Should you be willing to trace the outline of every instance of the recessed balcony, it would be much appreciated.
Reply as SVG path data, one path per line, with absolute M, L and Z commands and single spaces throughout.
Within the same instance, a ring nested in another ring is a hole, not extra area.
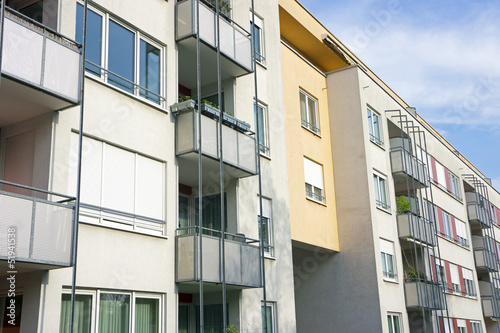
M 495 297 L 491 296 L 481 296 L 481 298 L 483 313 L 484 317 L 493 318 L 496 320 L 500 319 L 500 303 Z
M 391 164 L 393 176 L 395 183 L 417 189 L 429 186 L 429 177 L 427 169 L 424 163 L 411 154 L 410 152 L 402 147 L 393 147 L 390 151 Z
M 37 22 L 11 9 L 6 7 L 3 37 L 2 60 L 0 94 L 0 126 L 5 126 L 31 118 L 51 111 L 63 109 L 79 103 L 80 65 L 80 52 L 78 44 Z
M 177 229 L 176 244 L 176 282 L 183 284 L 199 284 L 202 274 L 204 282 L 216 284 L 222 283 L 221 268 L 222 262 L 220 253 L 222 246 L 221 232 L 205 228 L 203 228 L 202 243 L 202 251 L 199 250 L 199 227 L 189 227 Z M 232 235 L 224 232 L 225 238 L 225 281 L 228 285 L 239 288 L 257 288 L 261 287 L 260 254 L 259 241 L 247 238 L 242 235 Z M 200 258 L 201 254 L 203 258 L 203 275 L 200 271 Z
M 483 227 L 489 228 L 491 225 L 488 211 L 486 208 L 475 202 L 467 202 L 467 209 L 469 221 L 472 225 L 480 225 Z
M 194 0 L 184 0 L 176 2 L 176 39 L 178 46 L 179 83 L 185 86 L 195 86 L 196 82 L 198 25 L 196 20 L 197 16 L 196 9 L 198 3 Z M 250 33 L 228 18 L 221 14 L 219 22 L 222 80 L 232 77 L 237 77 L 253 72 Z M 199 5 L 200 10 L 199 15 L 200 20 L 199 26 L 201 71 L 202 85 L 217 82 L 217 33 L 216 28 L 217 18 L 214 8 L 200 0 Z
M 427 245 L 431 246 L 435 246 L 436 242 L 435 229 L 433 224 L 428 220 L 424 218 L 408 212 L 403 214 L 399 214 L 397 217 L 399 234 L 399 238 L 402 240 L 414 240 Z
M 202 105 L 200 114 L 194 101 L 190 100 L 172 106 L 172 110 L 176 115 L 176 152 L 179 164 L 179 182 L 191 186 L 197 185 L 198 179 L 198 155 L 201 150 L 202 158 L 202 173 L 204 180 L 211 181 L 219 176 L 220 151 L 218 138 L 220 115 L 219 110 Z M 245 133 L 249 127 L 245 123 L 238 125 L 241 121 L 233 117 L 228 118 L 223 114 L 222 138 L 224 173 L 227 180 L 257 175 L 257 167 L 255 138 L 251 135 Z M 201 131 L 199 127 L 199 117 L 201 117 Z M 199 143 L 200 134 L 202 143 L 200 150 Z
M 15 270 L 19 273 L 37 270 L 42 270 L 72 266 L 73 231 L 75 225 L 74 210 L 74 198 L 67 196 L 7 182 L 0 180 L 0 245 L 0 268 L 4 273 L 11 270 Z M 15 259 L 15 267 L 9 267 L 9 259 Z
M 475 260 L 476 268 L 479 271 L 498 271 L 498 266 L 497 262 L 496 255 L 494 252 L 487 249 L 481 248 L 474 248 L 474 256 Z
M 407 280 L 404 285 L 406 298 L 406 304 L 407 308 L 443 309 L 443 299 L 442 286 L 438 285 L 431 281 L 417 280 L 419 281 Z

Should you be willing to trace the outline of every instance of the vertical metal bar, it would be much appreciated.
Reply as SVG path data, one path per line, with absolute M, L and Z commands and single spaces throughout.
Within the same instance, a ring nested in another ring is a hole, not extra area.
M 80 109 L 79 140 L 78 151 L 77 174 L 76 196 L 73 241 L 72 240 L 73 248 L 72 250 L 73 254 L 73 266 L 71 290 L 71 301 L 70 324 L 70 332 L 72 333 L 74 328 L 75 310 L 76 283 L 77 269 L 77 250 L 79 226 L 80 197 L 81 191 L 82 152 L 83 132 L 84 104 L 85 69 L 86 47 L 87 14 L 88 0 L 84 0 L 83 19 L 82 47 L 80 63 Z
M 223 303 L 222 301 L 223 315 L 223 332 L 225 333 L 227 329 L 226 287 L 225 272 L 225 229 L 226 223 L 225 219 L 224 180 L 223 157 L 223 142 L 222 138 L 223 130 L 223 117 L 224 111 L 221 106 L 222 104 L 221 97 L 222 99 L 221 88 L 221 62 L 220 39 L 220 14 L 219 1 L 217 0 L 216 3 L 216 31 L 217 53 L 217 77 L 219 113 L 219 132 L 220 134 L 218 138 L 219 146 L 219 152 L 220 190 L 221 224 L 221 233 L 222 239 L 219 243 L 221 248 L 219 252 L 220 256 L 221 269 L 222 293 Z
M 199 237 L 198 241 L 199 243 L 198 247 L 199 251 L 199 275 L 200 281 L 199 285 L 200 315 L 200 333 L 204 333 L 204 303 L 203 268 L 203 189 L 202 181 L 203 179 L 202 172 L 202 139 L 201 116 L 201 87 L 200 38 L 200 0 L 196 0 L 196 35 L 197 69 L 197 105 L 198 113 L 197 111 L 198 121 L 198 146 L 199 150 L 198 157 L 198 199 L 198 227 Z
M 31 221 L 30 241 L 29 246 L 29 253 L 28 258 L 32 258 L 33 254 L 34 237 L 35 231 L 36 211 L 36 204 L 37 202 L 36 197 L 34 197 L 32 203 L 33 203 Z
M 3 0 L 1 4 L 0 23 L 0 27 L 1 31 L 0 36 L 0 86 L 2 81 L 1 76 L 2 65 L 3 55 L 3 47 L 4 31 L 5 23 L 4 25 L 5 18 L 5 14 L 6 0 Z
M 257 68 L 257 60 L 255 54 L 255 11 L 254 0 L 252 0 L 251 3 L 252 16 L 251 33 L 251 41 L 252 45 L 251 47 L 253 68 L 254 72 L 254 88 L 255 92 L 254 117 L 256 124 L 256 154 L 258 178 L 259 196 L 259 212 L 260 220 L 259 218 L 260 236 L 260 253 L 261 277 L 263 293 L 263 309 L 264 323 L 263 332 L 269 332 L 269 328 L 267 326 L 267 300 L 266 287 L 264 243 L 263 230 L 263 212 L 262 189 L 262 183 L 261 172 L 259 139 L 261 131 L 260 124 L 260 117 L 258 109 L 258 91 Z

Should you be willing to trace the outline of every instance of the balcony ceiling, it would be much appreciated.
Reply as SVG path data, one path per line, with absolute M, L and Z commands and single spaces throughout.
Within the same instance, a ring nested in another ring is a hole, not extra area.
M 33 88 L 29 84 L 25 84 L 2 76 L 0 84 L 0 127 L 6 126 L 56 110 L 68 107 L 74 105 L 74 103 L 69 102 L 41 90 Z

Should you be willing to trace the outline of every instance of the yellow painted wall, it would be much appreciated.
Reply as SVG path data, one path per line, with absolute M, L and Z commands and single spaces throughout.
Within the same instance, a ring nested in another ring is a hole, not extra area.
M 288 175 L 289 181 L 292 240 L 333 250 L 339 250 L 336 214 L 334 184 L 327 95 L 326 86 L 326 78 L 304 61 L 286 46 L 282 45 L 281 49 L 282 53 L 283 80 L 285 120 L 286 126 Z M 325 206 L 307 199 L 305 193 L 304 156 L 323 166 L 324 192 L 326 197 Z M 316 135 L 301 126 L 301 122 L 299 89 L 303 90 L 317 99 L 320 130 L 320 136 Z

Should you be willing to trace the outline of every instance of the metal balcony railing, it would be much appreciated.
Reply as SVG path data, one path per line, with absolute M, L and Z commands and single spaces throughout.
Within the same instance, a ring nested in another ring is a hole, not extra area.
M 442 286 L 434 282 L 420 279 L 407 279 L 404 284 L 406 299 L 406 304 L 407 308 L 415 308 L 438 309 L 443 309 L 444 296 L 442 290 Z
M 422 217 L 416 215 L 409 212 L 405 212 L 407 213 L 397 215 L 398 226 L 399 234 L 399 238 L 404 239 L 414 239 L 422 243 L 432 246 L 436 246 L 436 239 L 435 230 L 434 226 L 432 222 Z
M 491 226 L 491 222 L 490 222 L 488 210 L 484 207 L 475 202 L 468 202 L 467 205 L 467 209 L 469 221 L 474 224 L 479 223 L 488 228 Z
M 203 269 L 203 281 L 214 283 L 222 283 L 221 268 L 222 263 L 221 259 L 222 237 L 225 237 L 225 282 L 230 285 L 239 286 L 243 288 L 249 288 L 262 287 L 261 278 L 260 253 L 259 240 L 248 238 L 240 234 L 231 234 L 208 228 L 196 226 L 181 228 L 177 229 L 176 242 L 176 280 L 178 283 L 189 282 L 200 282 L 200 270 Z M 198 248 L 200 233 L 200 228 L 202 232 L 202 252 Z M 200 267 L 200 255 L 203 255 L 203 268 Z
M 7 244 L 11 245 L 7 238 L 8 230 L 13 231 L 14 235 L 8 237 L 15 238 L 14 245 L 15 262 L 20 262 L 58 266 L 72 266 L 73 231 L 75 226 L 74 197 L 3 181 L 0 182 L 0 260 L 7 260 L 11 258 L 13 248 L 8 247 Z
M 487 249 L 481 248 L 475 248 L 474 251 L 474 255 L 476 266 L 476 268 L 486 269 L 490 271 L 498 271 L 498 268 L 496 255 L 494 252 Z
M 430 183 L 429 182 L 429 177 L 427 169 L 424 163 L 418 159 L 409 152 L 401 147 L 394 147 L 396 148 L 391 148 L 390 153 L 392 172 L 394 174 L 403 173 L 408 176 L 412 178 L 416 181 L 422 186 L 428 187 Z

